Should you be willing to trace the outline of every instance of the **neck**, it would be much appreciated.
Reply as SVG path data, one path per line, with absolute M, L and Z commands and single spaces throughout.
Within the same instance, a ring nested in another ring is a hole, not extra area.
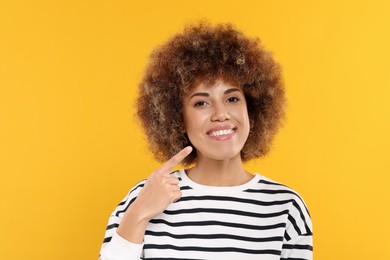
M 235 186 L 243 184 L 249 181 L 253 176 L 253 175 L 247 172 L 243 167 L 240 155 L 233 158 L 226 160 L 215 160 L 208 158 L 198 156 L 196 165 L 192 168 L 187 170 L 186 171 L 189 177 L 195 182 L 203 185 L 212 186 Z

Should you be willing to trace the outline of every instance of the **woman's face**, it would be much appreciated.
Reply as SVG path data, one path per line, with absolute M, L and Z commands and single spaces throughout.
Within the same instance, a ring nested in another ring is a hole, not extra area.
M 239 156 L 242 149 L 248 137 L 250 128 L 249 119 L 245 97 L 243 91 L 240 87 L 226 83 L 221 80 L 217 80 L 214 86 L 207 86 L 200 84 L 194 87 L 184 98 L 183 108 L 184 124 L 187 135 L 197 151 L 197 155 L 198 161 L 204 157 L 215 160 L 227 160 Z

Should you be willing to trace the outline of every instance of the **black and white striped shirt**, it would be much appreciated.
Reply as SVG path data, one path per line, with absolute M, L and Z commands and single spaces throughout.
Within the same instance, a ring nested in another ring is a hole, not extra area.
M 179 185 L 183 195 L 180 200 L 172 204 L 162 213 L 150 221 L 145 234 L 143 244 L 132 244 L 121 237 L 115 232 L 127 208 L 135 199 L 144 184 L 145 180 L 136 185 L 114 211 L 110 217 L 100 255 L 100 260 L 149 259 L 245 259 L 262 259 L 267 260 L 286 259 L 295 260 L 312 259 L 312 225 L 309 213 L 302 198 L 293 190 L 256 173 L 251 181 L 243 185 L 231 187 L 216 187 L 200 185 L 189 179 L 184 170 L 172 173 L 180 179 Z

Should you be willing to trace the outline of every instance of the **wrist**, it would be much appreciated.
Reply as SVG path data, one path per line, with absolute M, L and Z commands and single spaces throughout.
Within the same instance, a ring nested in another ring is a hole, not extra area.
M 149 222 L 148 220 L 138 214 L 136 214 L 128 209 L 128 210 L 122 220 L 117 230 L 118 235 L 130 242 L 134 243 L 139 244 L 143 243 L 144 236 L 146 228 Z
M 152 218 L 153 217 L 150 217 L 147 211 L 143 205 L 142 206 L 143 203 L 137 198 L 130 206 L 127 210 L 124 217 L 128 218 L 137 223 L 141 225 L 147 225 Z

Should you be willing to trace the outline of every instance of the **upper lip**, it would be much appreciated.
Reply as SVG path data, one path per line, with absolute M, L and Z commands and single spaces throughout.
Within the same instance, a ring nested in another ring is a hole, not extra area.
M 235 126 L 231 125 L 221 125 L 214 127 L 208 130 L 207 133 L 208 134 L 209 134 L 216 131 L 225 130 L 231 130 L 229 129 L 235 130 L 236 128 Z

